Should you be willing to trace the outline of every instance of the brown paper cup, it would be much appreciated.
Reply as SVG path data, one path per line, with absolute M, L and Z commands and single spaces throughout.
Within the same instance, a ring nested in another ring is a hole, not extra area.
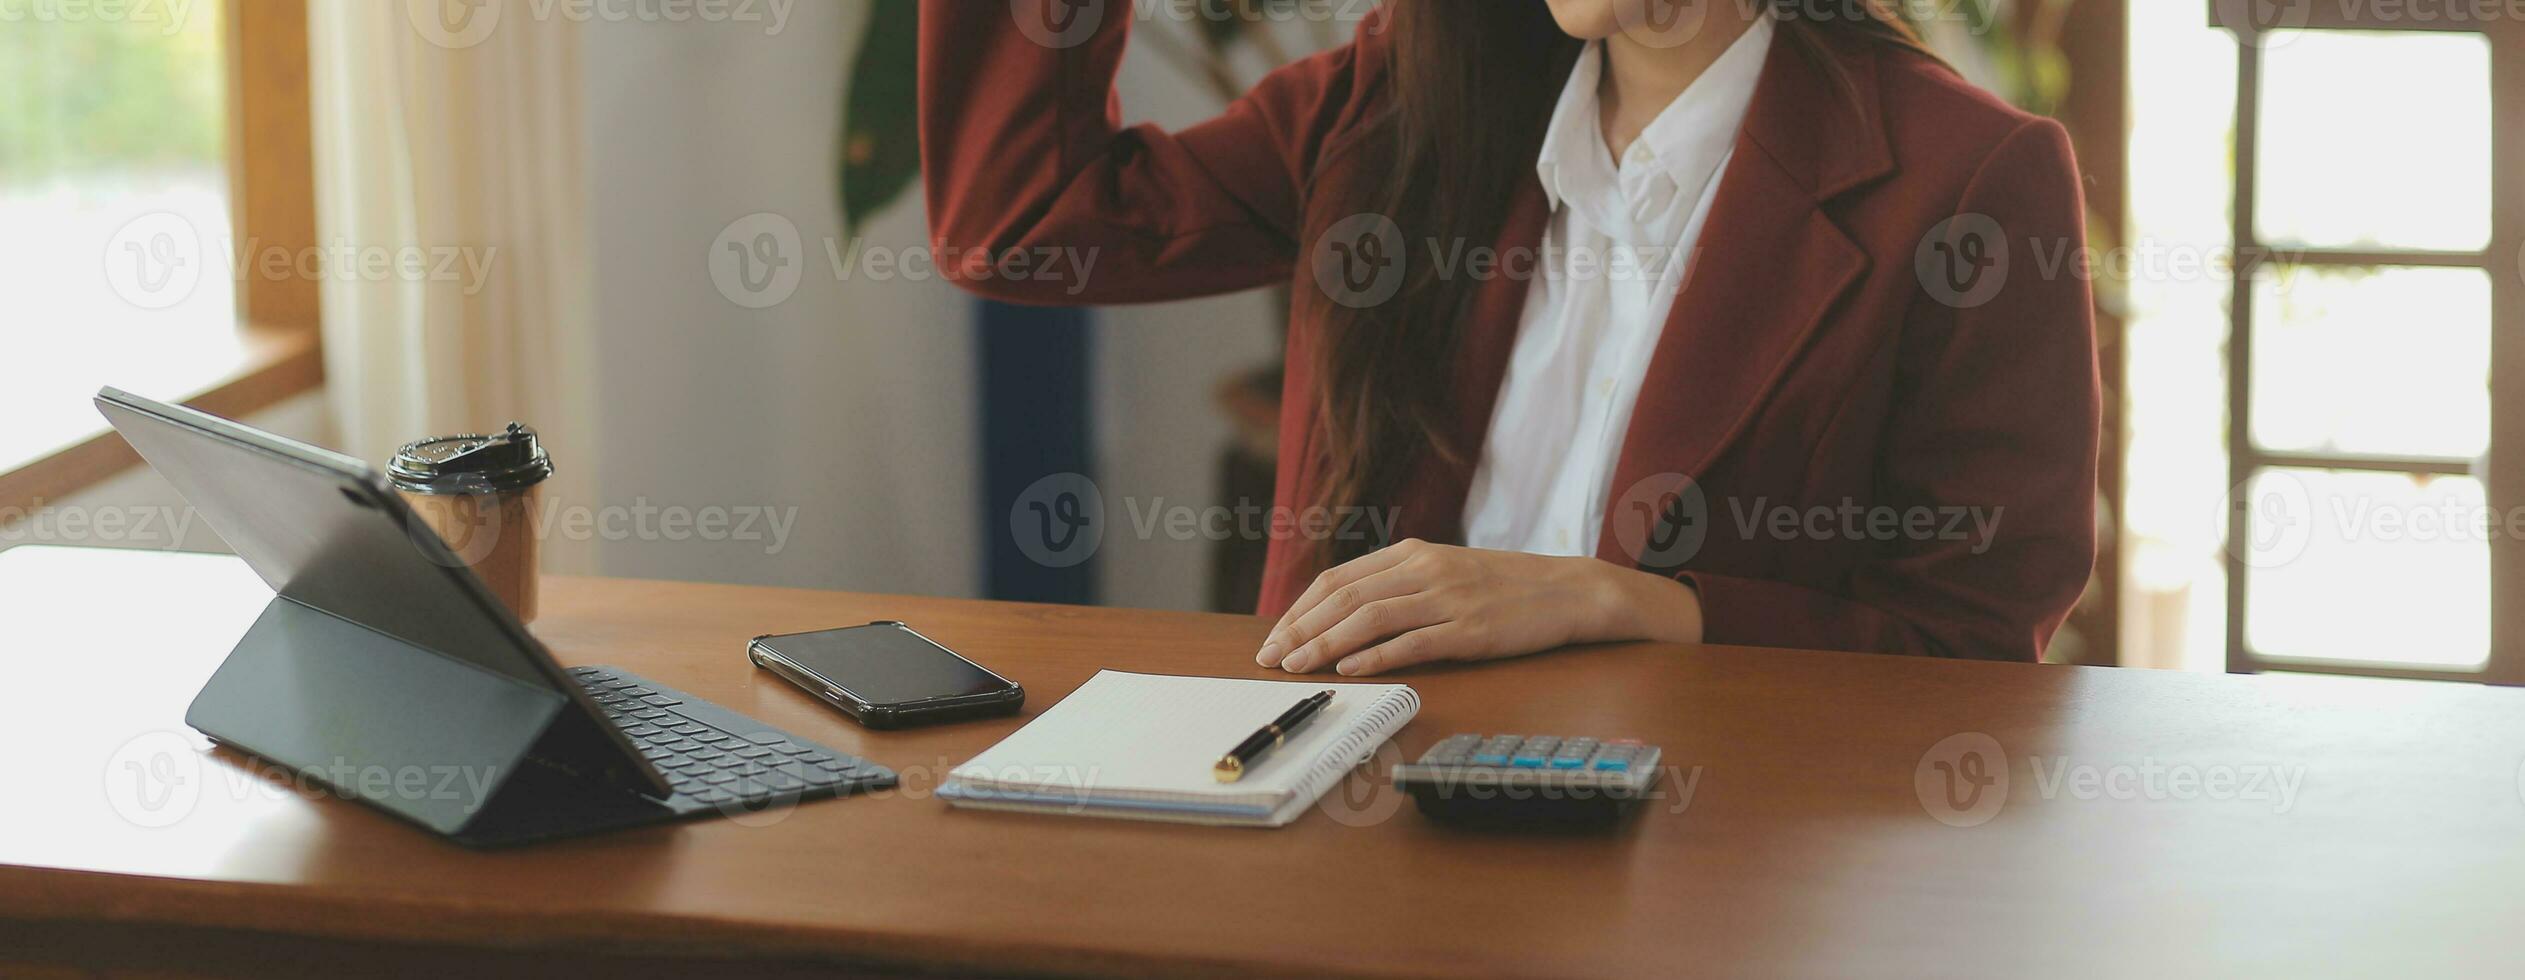
M 449 548 L 523 623 L 534 621 L 539 609 L 540 484 L 521 491 L 467 494 L 427 494 L 402 491 L 400 495 Z

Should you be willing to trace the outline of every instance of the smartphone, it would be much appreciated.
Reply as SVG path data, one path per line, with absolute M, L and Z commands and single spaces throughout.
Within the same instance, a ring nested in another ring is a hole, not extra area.
M 855 627 L 793 634 L 756 636 L 749 644 L 749 659 L 757 666 L 787 680 L 869 728 L 886 729 L 1014 713 L 1023 705 L 1023 687 L 965 658 L 896 621 L 881 621 Z

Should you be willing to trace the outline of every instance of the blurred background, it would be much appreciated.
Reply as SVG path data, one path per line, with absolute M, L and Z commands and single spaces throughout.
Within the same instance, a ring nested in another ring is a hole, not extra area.
M 1269 503 L 1283 298 L 1269 293 L 1127 309 L 1023 310 L 976 302 L 938 279 L 925 254 L 912 117 L 912 1 L 538 4 L 527 0 L 0 0 L 0 542 L 219 550 L 220 544 L 103 426 L 86 399 L 101 383 L 177 400 L 381 462 L 405 441 L 526 421 L 542 430 L 558 462 L 544 552 L 551 572 L 1248 612 L 1262 545 L 1247 515 Z M 2196 670 L 2280 670 L 2525 683 L 2525 483 L 2493 420 L 2523 424 L 2525 48 L 2499 5 L 2358 4 L 2325 0 L 1966 0 L 1917 7 L 1922 31 L 1970 79 L 2069 126 L 2086 174 L 2108 412 L 2099 512 L 2106 547 L 2085 601 L 2048 660 Z M 1144 2 L 1120 88 L 1126 117 L 1174 127 L 1200 120 L 1274 66 L 1345 41 L 1370 0 Z M 1015 531 L 1026 508 L 1053 498 L 1096 508 L 1095 541 L 1049 556 Z

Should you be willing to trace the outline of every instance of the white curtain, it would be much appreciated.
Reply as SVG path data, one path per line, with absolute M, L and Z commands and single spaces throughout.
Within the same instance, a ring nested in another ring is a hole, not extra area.
M 526 16 L 527 6 L 460 0 L 312 0 L 309 8 L 318 235 L 330 258 L 321 294 L 328 389 L 347 451 L 380 462 L 404 442 L 428 436 L 494 430 L 512 419 L 537 427 L 553 452 L 557 471 L 546 498 L 568 505 L 592 501 L 598 439 L 594 416 L 592 313 L 578 25 L 569 18 Z M 549 571 L 593 570 L 596 542 L 546 535 L 544 554 Z

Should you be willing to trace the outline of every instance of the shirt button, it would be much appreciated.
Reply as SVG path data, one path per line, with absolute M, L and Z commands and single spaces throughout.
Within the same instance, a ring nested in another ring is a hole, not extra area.
M 1565 550 L 1570 547 L 1571 535 L 1569 531 L 1565 529 L 1561 529 L 1555 531 L 1555 541 L 1556 547 Z
M 1599 398 L 1610 398 L 1614 394 L 1615 384 L 1612 379 L 1600 379 L 1594 386 L 1594 391 Z

